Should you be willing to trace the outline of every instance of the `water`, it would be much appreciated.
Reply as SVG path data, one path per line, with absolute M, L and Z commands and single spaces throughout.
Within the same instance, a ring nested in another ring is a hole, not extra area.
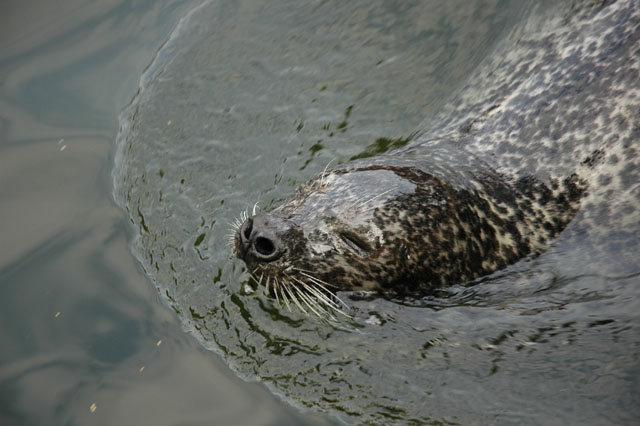
M 356 317 L 338 326 L 320 323 L 255 292 L 240 261 L 232 259 L 225 239 L 234 217 L 257 201 L 268 211 L 308 177 L 323 170 L 330 161 L 345 161 L 379 138 L 404 138 L 428 125 L 429 115 L 436 112 L 531 8 L 521 3 L 463 2 L 402 3 L 403 7 L 367 2 L 209 2 L 186 17 L 143 77 L 140 93 L 123 116 L 115 174 L 115 194 L 138 230 L 133 250 L 163 296 L 189 331 L 206 347 L 221 355 L 241 377 L 261 380 L 292 404 L 332 413 L 346 422 L 468 424 L 563 424 L 570 422 L 594 424 L 627 423 L 638 416 L 637 315 L 638 271 L 633 262 L 623 263 L 635 245 L 622 252 L 609 251 L 610 261 L 600 269 L 588 269 L 589 247 L 579 235 L 580 221 L 544 255 L 532 262 L 522 262 L 470 289 L 454 288 L 450 297 L 432 300 L 424 306 L 405 306 L 379 299 L 349 300 Z
M 432 301 L 425 306 L 406 306 L 380 299 L 348 300 L 356 318 L 335 327 L 312 320 L 254 292 L 240 261 L 231 258 L 224 237 L 234 216 L 258 200 L 266 210 L 331 161 L 346 161 L 378 138 L 408 137 L 425 123 L 529 9 L 518 2 L 300 2 L 248 1 L 195 3 L 144 2 L 134 6 L 114 2 L 88 6 L 70 2 L 54 9 L 47 3 L 3 15 L 2 35 L 0 151 L 2 251 L 0 258 L 0 424 L 335 424 L 335 416 L 347 422 L 438 424 L 632 424 L 638 417 L 638 271 L 590 273 L 585 267 L 584 252 L 572 239 L 560 239 L 554 249 L 532 262 L 523 262 L 473 287 L 454 289 L 453 296 Z M 117 130 L 120 152 L 115 160 L 115 196 L 126 212 L 113 205 L 111 181 Z M 140 92 L 118 120 L 118 115 L 135 94 L 141 74 Z M 273 393 L 296 406 L 311 409 L 301 412 L 278 400 Z
M 181 17 L 197 3 L 189 1 L 90 1 L 68 0 L 64 1 L 3 1 L 0 7 L 0 424 L 4 426 L 23 425 L 147 425 L 210 424 L 233 425 L 330 424 L 334 421 L 296 411 L 273 396 L 263 385 L 240 381 L 218 357 L 203 349 L 192 337 L 184 333 L 176 315 L 165 306 L 130 252 L 131 229 L 122 210 L 113 203 L 111 180 L 119 114 L 135 93 L 141 74 Z

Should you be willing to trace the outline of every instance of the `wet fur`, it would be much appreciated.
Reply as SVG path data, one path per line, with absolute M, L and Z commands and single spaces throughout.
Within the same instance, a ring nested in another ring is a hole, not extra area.
M 520 259 L 542 253 L 575 216 L 586 198 L 596 212 L 616 208 L 606 194 L 626 192 L 625 212 L 620 222 L 637 220 L 640 174 L 640 15 L 637 1 L 618 1 L 595 5 L 587 1 L 567 14 L 532 15 L 471 79 L 469 85 L 432 121 L 434 125 L 409 146 L 374 158 L 357 160 L 324 172 L 301 187 L 289 201 L 269 214 L 276 221 L 287 224 L 285 255 L 273 263 L 262 263 L 243 257 L 255 279 L 306 311 L 340 312 L 342 304 L 333 297 L 335 290 L 372 290 L 395 294 L 420 296 L 438 287 L 468 281 L 500 269 Z M 592 229 L 613 225 L 592 215 Z

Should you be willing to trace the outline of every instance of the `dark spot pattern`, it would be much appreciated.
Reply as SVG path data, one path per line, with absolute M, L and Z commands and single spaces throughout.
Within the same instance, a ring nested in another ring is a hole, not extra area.
M 408 145 L 376 157 L 356 159 L 302 185 L 291 199 L 272 213 L 292 222 L 303 231 L 292 236 L 286 255 L 274 265 L 249 264 L 249 268 L 278 277 L 292 270 L 305 270 L 323 282 L 342 290 L 366 289 L 401 295 L 422 295 L 444 286 L 472 280 L 500 269 L 523 258 L 542 253 L 580 211 L 589 232 L 638 220 L 640 201 L 640 5 L 634 0 L 612 2 L 586 3 L 549 16 L 536 14 L 491 58 L 471 77 L 468 85 L 436 117 L 435 124 Z M 353 241 L 339 236 L 350 235 Z

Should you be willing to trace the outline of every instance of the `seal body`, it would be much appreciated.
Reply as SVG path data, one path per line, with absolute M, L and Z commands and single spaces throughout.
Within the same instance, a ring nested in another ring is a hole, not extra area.
M 612 189 L 638 192 L 640 153 L 640 7 L 635 1 L 621 1 L 595 5 L 588 2 L 554 16 L 533 16 L 483 65 L 453 101 L 432 120 L 433 125 L 410 145 L 377 157 L 353 161 L 323 173 L 300 187 L 291 199 L 268 214 L 256 214 L 237 226 L 234 249 L 258 281 L 271 287 L 278 295 L 311 307 L 333 290 L 374 290 L 403 295 L 422 295 L 435 288 L 468 281 L 500 269 L 523 258 L 541 253 L 577 214 L 585 196 L 590 195 L 592 203 L 605 203 Z M 622 221 L 638 220 L 638 197 L 630 197 Z

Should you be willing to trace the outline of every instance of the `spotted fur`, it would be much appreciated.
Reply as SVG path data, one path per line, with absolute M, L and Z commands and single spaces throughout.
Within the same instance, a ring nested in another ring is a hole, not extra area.
M 241 226 L 236 233 L 236 251 L 260 282 L 278 282 L 291 286 L 313 285 L 323 294 L 336 290 L 374 290 L 407 295 L 421 295 L 437 287 L 463 282 L 491 273 L 528 256 L 534 256 L 544 251 L 580 210 L 582 204 L 591 203 L 592 228 L 612 225 L 611 220 L 599 221 L 597 212 L 607 211 L 607 194 L 625 192 L 619 222 L 637 221 L 640 196 L 640 14 L 638 1 L 584 2 L 560 13 L 533 14 L 496 52 L 449 105 L 433 119 L 434 125 L 409 146 L 374 158 L 357 160 L 340 166 L 304 184 L 290 200 L 269 214 L 251 217 L 274 231 L 282 242 L 282 256 L 271 262 L 259 262 L 241 242 Z

